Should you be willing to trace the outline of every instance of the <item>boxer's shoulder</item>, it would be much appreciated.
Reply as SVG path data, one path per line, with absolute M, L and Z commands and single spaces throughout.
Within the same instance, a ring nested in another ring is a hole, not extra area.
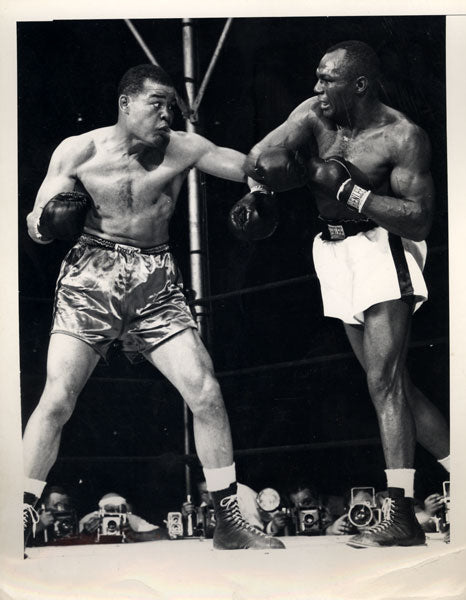
M 100 130 L 94 130 L 82 134 L 65 138 L 57 147 L 54 153 L 54 158 L 61 163 L 65 163 L 78 165 L 87 160 L 96 152 L 96 147 L 103 136 Z
M 403 113 L 390 107 L 385 107 L 383 122 L 383 134 L 386 147 L 391 148 L 396 157 L 401 153 L 412 152 L 417 150 L 423 154 L 429 154 L 430 143 L 426 132 Z
M 294 109 L 291 113 L 289 119 L 294 121 L 307 122 L 311 122 L 321 118 L 320 104 L 319 103 L 317 97 L 312 97 L 305 100 Z
M 201 157 L 204 154 L 216 146 L 213 143 L 203 136 L 193 132 L 177 131 L 172 130 L 170 133 L 170 141 L 166 151 L 169 158 L 170 156 L 182 164 L 188 163 L 191 165 L 195 164 Z

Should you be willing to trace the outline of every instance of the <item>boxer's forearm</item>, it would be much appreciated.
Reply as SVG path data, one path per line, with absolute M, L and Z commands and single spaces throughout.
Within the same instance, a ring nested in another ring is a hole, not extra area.
M 429 233 L 431 226 L 432 218 L 431 211 L 421 202 L 387 196 L 378 195 L 371 192 L 364 203 L 361 213 L 374 221 L 379 225 L 391 232 L 402 237 L 416 241 L 421 241 L 425 239 Z

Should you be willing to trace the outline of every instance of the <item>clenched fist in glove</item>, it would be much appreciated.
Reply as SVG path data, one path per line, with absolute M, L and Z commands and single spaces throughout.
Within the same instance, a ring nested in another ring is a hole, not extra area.
M 251 154 L 247 157 L 244 169 L 247 175 L 256 181 L 270 188 L 276 192 L 283 192 L 300 187 L 306 184 L 308 178 L 306 165 L 299 152 L 290 150 L 283 146 L 278 146 L 264 149 L 255 159 Z
M 321 189 L 349 208 L 356 211 L 361 212 L 365 202 L 370 193 L 370 190 L 359 186 L 353 179 L 352 173 L 353 167 L 342 158 L 337 156 L 333 156 L 326 159 L 321 159 L 317 157 L 311 158 L 308 164 L 309 181 L 313 186 Z M 363 185 L 368 185 L 370 182 L 364 182 Z M 357 178 L 361 180 L 361 173 Z
M 69 240 L 74 240 L 82 233 L 87 214 L 92 202 L 88 195 L 80 192 L 64 192 L 56 195 L 46 204 L 42 212 L 37 226 L 37 230 L 41 237 L 46 239 Z
M 278 206 L 274 194 L 258 186 L 259 187 L 255 187 L 232 207 L 229 214 L 229 225 L 230 229 L 237 238 L 243 241 L 255 241 L 264 239 L 271 236 L 278 226 Z

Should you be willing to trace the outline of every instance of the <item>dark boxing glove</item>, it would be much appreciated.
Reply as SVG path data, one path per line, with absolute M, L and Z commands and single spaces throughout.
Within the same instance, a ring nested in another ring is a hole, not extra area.
M 352 179 L 352 165 L 348 163 L 342 158 L 337 156 L 333 156 L 323 160 L 319 158 L 315 157 L 310 160 L 308 166 L 310 183 L 331 195 L 351 209 L 360 212 L 370 193 L 370 190 L 360 186 Z M 362 185 L 368 184 L 370 182 L 366 182 Z
M 233 234 L 239 239 L 243 241 L 255 241 L 264 239 L 270 237 L 274 232 L 278 225 L 278 207 L 276 199 L 272 193 L 258 187 L 254 188 L 234 205 L 230 211 L 229 216 L 229 227 Z
M 290 150 L 283 146 L 266 148 L 255 160 L 249 155 L 246 160 L 245 167 L 245 171 L 247 175 L 256 181 L 270 188 L 276 192 L 282 192 L 297 188 L 306 184 L 308 178 L 306 165 L 299 152 Z
M 82 233 L 87 214 L 92 202 L 90 197 L 86 194 L 78 192 L 64 192 L 56 195 L 46 204 L 41 214 L 37 227 L 39 234 L 46 239 L 69 240 L 74 240 Z

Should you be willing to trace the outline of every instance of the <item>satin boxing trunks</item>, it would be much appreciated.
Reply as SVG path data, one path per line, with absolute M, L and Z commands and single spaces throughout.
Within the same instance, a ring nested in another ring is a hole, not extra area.
M 148 352 L 172 336 L 187 328 L 197 328 L 183 293 L 181 274 L 167 244 L 145 249 L 115 243 L 84 233 L 63 260 L 55 291 L 53 322 L 51 333 L 64 333 L 75 337 L 90 345 L 104 358 L 113 343 L 119 339 L 123 351 L 131 361 L 137 360 L 138 355 Z
M 314 265 L 320 284 L 325 316 L 337 318 L 348 324 L 364 324 L 364 311 L 373 305 L 386 301 L 409 297 L 414 297 L 414 311 L 429 297 L 422 272 L 425 264 L 427 249 L 425 241 L 416 242 L 399 237 L 378 226 L 371 221 L 330 221 L 320 220 L 321 231 L 314 239 L 313 251 Z

